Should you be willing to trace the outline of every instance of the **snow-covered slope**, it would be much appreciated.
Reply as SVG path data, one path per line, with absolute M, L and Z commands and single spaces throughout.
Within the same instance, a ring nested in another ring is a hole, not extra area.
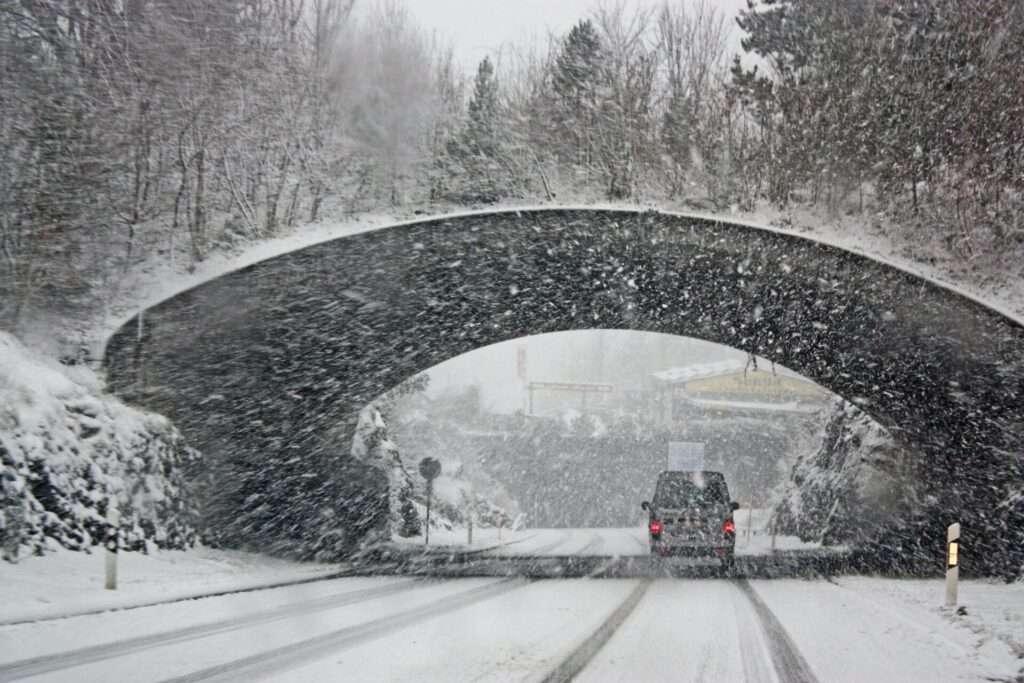
M 0 331 L 0 463 L 2 467 L 2 489 L 0 493 L 0 541 L 5 559 L 14 560 L 22 553 L 37 553 L 57 545 L 81 550 L 105 540 L 111 527 L 107 519 L 108 506 L 112 501 L 120 513 L 120 529 L 125 547 L 140 549 L 151 543 L 163 548 L 182 548 L 194 544 L 196 515 L 184 483 L 183 469 L 198 457 L 172 425 L 163 417 L 133 409 L 100 392 L 96 380 L 85 370 L 62 367 L 30 352 L 11 335 Z
M 97 554 L 88 554 L 60 549 L 41 558 L 27 557 L 15 564 L 0 562 L 0 604 L 5 605 L 0 617 L 0 632 L 5 623 L 43 619 L 190 599 L 212 594 L 251 590 L 268 586 L 308 581 L 339 572 L 338 564 L 297 562 L 255 553 L 198 546 L 187 550 L 160 550 L 144 555 L 140 553 L 122 553 L 118 560 L 118 586 L 116 592 L 104 588 L 104 556 Z

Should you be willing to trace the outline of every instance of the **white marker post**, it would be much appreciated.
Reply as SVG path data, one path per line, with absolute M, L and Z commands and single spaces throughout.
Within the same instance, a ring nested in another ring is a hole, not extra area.
M 947 551 L 946 558 L 947 562 L 946 577 L 946 606 L 952 608 L 956 606 L 958 599 L 959 557 L 960 533 L 960 523 L 954 523 L 947 528 Z
M 106 545 L 105 570 L 105 588 L 108 590 L 117 590 L 117 557 L 119 541 L 119 531 L 118 527 L 120 519 L 119 511 L 116 509 L 115 504 L 111 500 L 108 510 L 108 520 L 111 526 Z
M 475 492 L 471 486 L 469 489 L 469 494 L 463 493 L 466 506 L 467 532 L 467 545 L 472 545 L 473 539 L 473 528 L 474 524 L 475 508 L 474 504 L 475 500 Z
M 753 501 L 751 500 L 748 506 L 748 513 L 747 536 L 747 543 L 749 546 L 752 541 L 752 523 Z

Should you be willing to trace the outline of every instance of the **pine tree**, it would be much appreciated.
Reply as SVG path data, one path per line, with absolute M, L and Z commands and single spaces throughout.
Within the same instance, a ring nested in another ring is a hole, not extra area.
M 399 535 L 406 538 L 417 536 L 421 533 L 421 521 L 419 515 L 412 502 L 411 496 L 410 487 L 403 487 L 399 495 L 400 503 L 400 513 L 402 521 L 399 530 Z
M 598 112 L 602 56 L 601 40 L 591 20 L 584 20 L 574 26 L 564 40 L 561 52 L 557 58 L 551 80 L 556 103 L 554 139 L 564 142 L 571 141 L 571 146 L 562 152 L 564 159 L 577 166 L 587 166 L 593 162 L 593 133 Z
M 496 131 L 498 112 L 498 91 L 493 66 L 488 56 L 479 64 L 474 83 L 474 91 L 468 106 L 468 124 L 465 142 L 471 153 L 477 156 L 495 158 L 498 152 L 497 131 Z
M 474 89 L 467 109 L 468 121 L 461 135 L 449 145 L 448 155 L 452 162 L 453 172 L 461 182 L 455 183 L 457 200 L 493 202 L 513 193 L 514 181 L 499 136 L 500 112 L 499 93 L 494 66 L 486 56 L 479 64 L 474 81 Z

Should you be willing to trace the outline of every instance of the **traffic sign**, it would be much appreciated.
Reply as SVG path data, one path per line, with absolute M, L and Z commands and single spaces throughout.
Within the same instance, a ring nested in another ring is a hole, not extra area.
M 614 391 L 614 385 L 608 384 L 588 383 L 550 382 L 534 381 L 530 383 L 530 387 L 534 388 L 561 391 L 575 391 L 586 392 L 609 393 Z
M 422 477 L 429 481 L 440 475 L 441 471 L 441 465 L 439 461 L 433 458 L 425 457 L 419 463 L 419 471 Z
M 705 453 L 705 444 L 700 442 L 670 442 L 668 446 L 668 464 L 667 469 L 671 471 L 700 471 L 704 469 Z

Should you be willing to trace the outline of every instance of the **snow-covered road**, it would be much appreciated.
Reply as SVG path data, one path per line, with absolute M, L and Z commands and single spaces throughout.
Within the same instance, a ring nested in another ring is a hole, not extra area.
M 745 581 L 736 579 L 566 579 L 544 580 L 473 578 L 440 581 L 394 577 L 351 577 L 114 612 L 0 627 L 0 681 L 297 681 L 670 681 L 936 681 L 1013 680 L 1022 667 L 1013 633 L 1024 621 L 1024 587 L 965 581 L 961 594 L 967 606 L 1001 604 L 999 617 L 1008 627 L 950 615 L 938 609 L 942 582 L 866 579 Z M 530 539 L 536 548 L 595 544 L 637 546 L 628 534 L 606 532 L 587 540 L 583 533 L 541 534 Z

